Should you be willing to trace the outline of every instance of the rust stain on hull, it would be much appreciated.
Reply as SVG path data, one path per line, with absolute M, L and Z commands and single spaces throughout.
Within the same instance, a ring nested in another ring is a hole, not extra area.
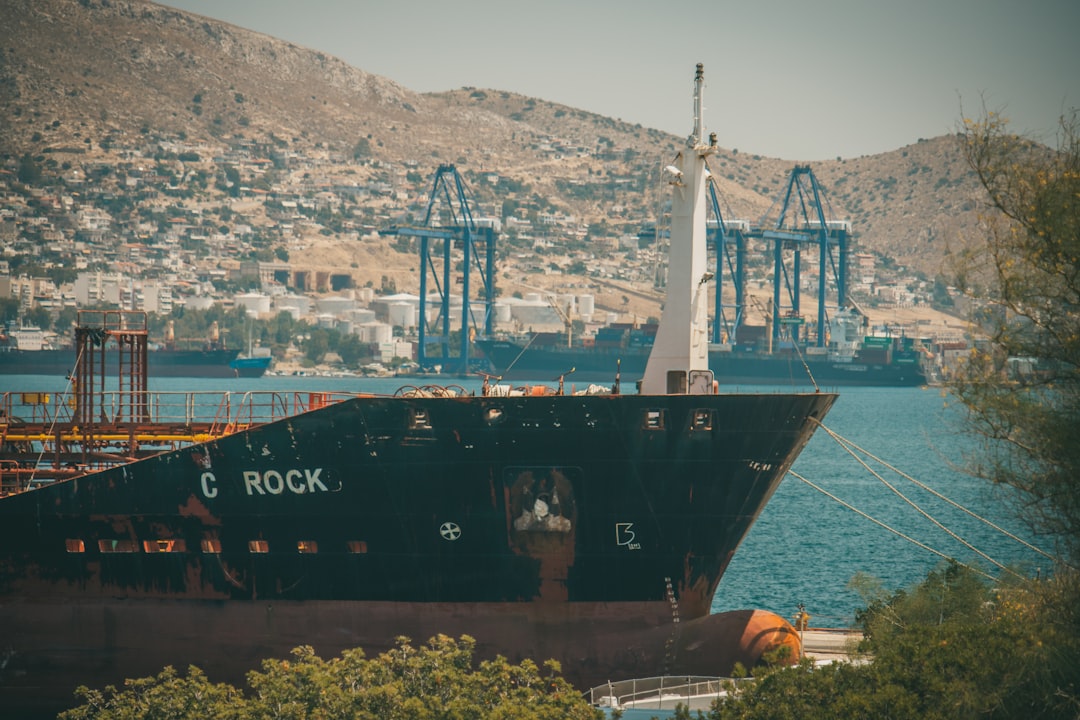
M 420 643 L 439 633 L 476 637 L 478 661 L 500 654 L 512 660 L 559 658 L 566 678 L 582 689 L 616 678 L 650 675 L 669 657 L 671 674 L 695 673 L 728 674 L 737 661 L 752 667 L 775 642 L 770 642 L 760 613 L 738 611 L 685 622 L 678 647 L 670 648 L 671 624 L 666 603 L 631 604 L 595 603 L 563 605 L 511 603 L 484 605 L 322 602 L 193 602 L 116 600 L 76 604 L 38 603 L 17 610 L 30 623 L 20 628 L 5 628 L 8 658 L 0 677 L 5 699 L 21 698 L 20 708 L 51 712 L 71 706 L 71 693 L 77 685 L 101 686 L 118 678 L 147 676 L 167 665 L 193 664 L 204 670 L 213 681 L 225 681 L 243 687 L 245 673 L 265 658 L 285 658 L 296 645 L 311 645 L 325 659 L 357 646 L 372 654 L 393 648 L 396 636 L 404 633 Z

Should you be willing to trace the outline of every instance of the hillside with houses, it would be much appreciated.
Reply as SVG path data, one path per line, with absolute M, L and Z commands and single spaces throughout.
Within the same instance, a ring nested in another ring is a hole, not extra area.
M 62 343 L 80 308 L 114 307 L 147 312 L 159 331 L 167 317 L 184 324 L 217 307 L 239 337 L 245 315 L 264 323 L 259 341 L 273 346 L 281 362 L 317 363 L 303 351 L 303 330 L 286 343 L 270 336 L 269 323 L 284 313 L 301 328 L 320 328 L 358 341 L 364 352 L 348 352 L 352 369 L 374 361 L 401 364 L 415 354 L 421 270 L 418 238 L 394 230 L 453 221 L 455 208 L 432 193 L 439 168 L 452 167 L 463 184 L 473 218 L 496 231 L 495 324 L 500 332 L 561 331 L 570 323 L 580 335 L 612 323 L 642 324 L 659 315 L 664 263 L 662 191 L 656 157 L 677 151 L 680 138 L 509 92 L 465 88 L 447 93 L 421 95 L 312 50 L 144 1 L 15 0 L 1 34 L 0 94 L 8 111 L 0 122 L 0 297 L 6 322 L 44 325 Z M 943 135 L 877 156 L 832 160 L 811 168 L 825 193 L 827 217 L 851 223 L 849 290 L 873 326 L 962 344 L 964 325 L 948 287 L 947 251 L 972 239 L 977 224 L 977 191 L 952 137 Z M 726 222 L 761 223 L 775 204 L 796 164 L 721 147 L 711 165 Z M 763 322 L 773 281 L 767 246 L 751 246 L 747 278 L 749 322 Z M 459 323 L 464 269 L 455 255 L 448 275 L 455 325 Z M 805 262 L 803 313 L 813 314 L 816 263 Z M 427 316 L 441 312 L 432 299 Z

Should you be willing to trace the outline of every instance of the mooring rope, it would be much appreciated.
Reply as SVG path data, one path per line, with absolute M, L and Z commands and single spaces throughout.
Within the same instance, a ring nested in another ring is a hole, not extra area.
M 789 474 L 848 509 L 903 539 L 908 541 L 921 548 L 944 559 L 951 561 L 991 580 L 997 580 L 993 576 L 977 568 L 966 565 L 958 560 L 915 539 L 862 511 L 829 492 L 806 478 L 789 469 Z
M 808 364 L 803 355 L 798 343 L 797 342 L 792 344 L 796 351 L 798 358 L 802 365 L 814 388 L 815 392 L 820 392 L 820 388 Z
M 848 445 L 863 454 L 933 495 L 1016 542 L 1054 562 L 1060 562 L 1060 559 L 992 522 L 988 519 L 981 516 L 892 465 L 883 459 L 878 457 L 851 441 L 840 436 L 830 429 L 819 423 L 823 430 L 843 445 Z
M 815 419 L 814 421 L 820 427 L 873 476 L 917 512 L 958 542 L 996 567 L 1019 578 L 1024 577 L 1012 569 L 994 559 L 965 540 L 932 516 L 872 468 L 854 452 L 856 450 L 937 497 L 1013 540 L 1055 562 L 1060 562 L 1057 558 L 1027 542 L 990 521 L 947 497 L 861 447 L 852 441 L 848 440 Z M 849 505 L 830 495 L 834 499 L 877 523 L 878 522 Z M 897 531 L 879 522 L 891 532 Z M 931 550 L 930 551 L 947 558 L 944 554 Z M 947 557 L 954 562 L 958 562 L 955 558 Z M 929 550 L 924 544 L 916 543 L 925 548 Z
M 975 553 L 1000 569 L 1021 577 L 1019 574 L 982 552 L 966 541 L 924 510 L 916 503 L 905 495 L 872 468 L 846 445 L 839 436 L 825 428 L 826 432 L 832 437 L 861 465 L 880 482 L 917 512 L 951 537 Z
M 509 372 L 526 351 L 533 342 L 539 335 L 539 333 L 533 333 L 532 337 L 529 340 L 514 359 L 503 371 L 496 379 L 497 383 L 501 381 L 504 376 Z

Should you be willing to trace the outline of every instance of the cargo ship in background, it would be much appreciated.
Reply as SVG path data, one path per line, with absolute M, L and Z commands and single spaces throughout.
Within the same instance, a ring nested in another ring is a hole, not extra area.
M 0 707 L 22 716 L 70 707 L 76 685 L 97 687 L 155 673 L 165 665 L 200 667 L 212 681 L 239 683 L 266 657 L 286 658 L 293 647 L 309 645 L 324 658 L 358 646 L 370 655 L 391 649 L 400 635 L 420 643 L 437 634 L 475 637 L 477 658 L 557 659 L 567 679 L 583 690 L 614 678 L 730 673 L 737 662 L 752 666 L 770 649 L 787 645 L 798 656 L 798 634 L 782 617 L 754 610 L 709 615 L 713 594 L 740 543 L 838 396 L 824 392 L 722 393 L 708 366 L 704 308 L 706 159 L 718 147 L 702 121 L 703 69 L 695 73 L 693 133 L 674 160 L 678 182 L 672 182 L 671 278 L 664 311 L 636 393 L 619 382 L 583 391 L 485 382 L 475 394 L 458 387 L 405 387 L 393 396 L 316 393 L 222 393 L 218 402 L 146 392 L 140 338 L 111 316 L 76 333 L 83 349 L 108 336 L 127 349 L 118 391 L 104 392 L 93 378 L 102 365 L 79 364 L 74 398 L 6 393 L 0 431 Z
M 270 367 L 273 359 L 269 348 L 257 347 L 239 354 L 229 363 L 229 367 L 237 377 L 248 378 L 255 378 L 262 377 Z
M 238 349 L 227 348 L 212 329 L 211 337 L 197 343 L 197 347 L 181 348 L 171 339 L 171 325 L 164 344 L 147 347 L 147 356 L 149 377 L 193 377 L 202 378 L 261 377 L 272 363 L 269 355 L 245 355 Z M 50 375 L 68 378 L 75 369 L 77 355 L 74 347 L 54 347 L 47 341 L 45 332 L 36 326 L 25 326 L 0 333 L 0 375 Z M 117 347 L 106 347 L 106 364 L 116 364 Z
M 853 311 L 838 311 L 830 320 L 830 333 L 827 347 L 798 346 L 791 342 L 782 343 L 770 352 L 767 345 L 768 331 L 765 327 L 743 326 L 739 332 L 743 342 L 736 344 L 710 344 L 708 353 L 709 367 L 720 384 L 803 386 L 922 386 L 929 382 L 923 363 L 925 351 L 919 342 L 907 336 L 866 336 L 861 334 L 862 318 Z M 618 372 L 625 381 L 633 382 L 642 376 L 655 338 L 656 326 L 613 325 L 599 329 L 593 338 L 580 339 L 568 346 L 563 333 L 538 333 L 522 338 L 482 338 L 475 342 L 491 364 L 493 374 L 507 380 L 534 379 L 572 375 L 574 380 L 608 382 Z

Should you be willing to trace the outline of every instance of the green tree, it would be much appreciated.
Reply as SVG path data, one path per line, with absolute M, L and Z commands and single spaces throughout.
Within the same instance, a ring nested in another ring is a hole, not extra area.
M 29 185 L 35 185 L 39 183 L 41 179 L 41 172 L 39 166 L 28 152 L 20 158 L 17 174 L 19 182 Z
M 355 367 L 367 351 L 366 345 L 360 341 L 359 337 L 352 333 L 342 336 L 338 343 L 337 351 L 345 365 L 351 367 Z
M 48 277 L 58 286 L 67 283 L 73 283 L 78 276 L 78 272 L 75 268 L 58 266 L 54 266 L 46 269 L 44 274 Z
M 920 585 L 874 601 L 858 618 L 867 637 L 860 649 L 867 653 L 863 662 L 815 666 L 807 660 L 792 668 L 766 669 L 750 687 L 738 690 L 708 714 L 708 720 L 820 719 L 855 718 L 939 719 L 1036 717 L 1047 719 L 1075 719 L 1080 708 L 1080 644 L 1075 573 L 1046 580 L 993 587 L 971 570 L 950 564 L 932 572 Z
M 77 308 L 65 306 L 58 313 L 54 323 L 54 329 L 58 332 L 67 332 L 77 322 L 78 314 Z
M 589 271 L 588 265 L 583 260 L 576 260 L 571 262 L 567 269 L 567 273 L 573 275 L 587 275 Z
M 395 649 L 368 660 L 361 650 L 345 651 L 339 660 L 322 661 L 308 648 L 297 648 L 292 661 L 264 661 L 263 672 L 248 675 L 256 697 L 250 702 L 251 717 L 289 717 L 414 718 L 418 720 L 442 718 L 557 720 L 595 719 L 601 716 L 559 674 L 558 663 L 547 662 L 542 669 L 529 659 L 516 666 L 501 657 L 473 666 L 474 639 L 464 636 L 458 641 L 442 635 L 432 638 L 426 646 L 413 647 L 407 638 L 399 638 Z
M 170 718 L 181 720 L 240 718 L 244 697 L 238 690 L 228 685 L 211 683 L 198 667 L 190 666 L 186 676 L 180 676 L 173 667 L 166 667 L 157 676 L 126 681 L 122 690 L 110 685 L 103 690 L 90 689 L 84 686 L 77 689 L 76 694 L 82 697 L 84 704 L 58 715 L 65 720 L 120 720 L 124 718 Z
M 18 319 L 20 304 L 18 299 L 14 298 L 0 298 L 0 323 L 5 325 Z
M 313 328 L 308 334 L 308 338 L 304 344 L 304 352 L 307 359 L 314 363 L 318 363 L 326 353 L 332 349 L 331 342 L 331 332 L 323 328 Z
M 25 313 L 25 319 L 32 324 L 37 326 L 44 330 L 49 330 L 52 326 L 52 319 L 48 310 L 40 306 L 34 306 Z
M 1080 567 L 1080 444 L 1075 437 L 1080 424 L 1080 143 L 1076 111 L 1062 120 L 1059 148 L 1052 149 L 1008 132 L 1007 122 L 991 111 L 981 120 L 965 121 L 961 141 L 964 157 L 986 192 L 985 240 L 955 256 L 957 286 L 973 297 L 981 309 L 976 319 L 989 344 L 972 353 L 949 384 L 966 409 L 971 427 L 984 443 L 971 465 L 972 472 L 1000 486 L 1012 488 L 1022 494 L 1021 504 L 1034 527 L 1061 540 L 1075 567 Z
M 358 140 L 353 149 L 353 160 L 362 160 L 368 158 L 372 155 L 371 144 L 369 138 L 363 137 Z
M 215 719 L 254 720 L 264 718 L 303 720 L 310 718 L 354 718 L 361 720 L 400 718 L 420 720 L 599 720 L 602 716 L 560 674 L 558 664 L 550 661 L 541 668 L 529 659 L 516 666 L 501 657 L 474 665 L 474 640 L 466 635 L 457 641 L 441 634 L 422 647 L 413 647 L 407 638 L 399 638 L 397 648 L 369 659 L 361 649 L 348 650 L 328 661 L 320 659 L 309 646 L 296 648 L 288 660 L 264 660 L 261 670 L 248 673 L 248 695 L 228 685 L 213 685 L 193 666 L 183 678 L 169 667 L 156 677 L 129 681 L 122 691 L 110 686 L 103 691 L 78 689 L 86 704 L 61 714 L 61 720 L 126 720 L 130 718 Z
M 238 197 L 240 193 L 241 178 L 238 169 L 230 165 L 224 168 L 224 181 L 219 184 L 219 188 L 226 192 L 232 197 Z
M 932 300 L 933 306 L 938 308 L 945 307 L 951 308 L 956 304 L 948 291 L 948 286 L 944 278 L 940 275 L 935 278 L 932 293 Z
M 297 331 L 297 322 L 290 313 L 282 311 L 278 313 L 272 321 L 270 327 L 270 335 L 273 345 L 280 347 L 288 347 L 291 343 Z

